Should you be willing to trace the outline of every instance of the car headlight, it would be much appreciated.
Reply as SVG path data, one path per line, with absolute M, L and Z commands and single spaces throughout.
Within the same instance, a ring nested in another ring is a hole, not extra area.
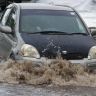
M 34 46 L 27 44 L 25 44 L 21 46 L 21 48 L 20 52 L 22 56 L 30 57 L 35 58 L 40 58 L 40 55 L 36 48 Z
M 90 56 L 90 59 L 96 59 L 96 46 L 94 46 L 90 48 L 88 56 Z

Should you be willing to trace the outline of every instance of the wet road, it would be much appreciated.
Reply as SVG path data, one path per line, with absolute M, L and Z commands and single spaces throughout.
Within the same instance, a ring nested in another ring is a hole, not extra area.
M 84 87 L 76 86 L 78 87 L 74 86 L 63 86 L 63 87 L 52 85 L 32 85 L 18 84 L 14 84 L 0 83 L 0 96 L 96 96 L 96 87 Z M 40 0 L 36 2 L 52 3 L 50 2 L 53 2 L 59 4 L 57 3 L 61 4 L 73 6 L 81 15 L 84 19 L 86 23 L 90 28 L 90 26 L 94 27 L 95 26 L 96 28 L 96 4 L 91 0 L 86 0 L 86 3 L 85 0 Z
M 21 85 L 23 84 L 19 85 L 11 84 L 7 84 L 1 83 L 0 86 L 0 96 L 96 96 L 96 88 L 86 87 L 82 87 L 68 86 L 61 87 L 50 85 L 49 86 L 43 85 L 34 85 L 36 86 L 30 85 Z

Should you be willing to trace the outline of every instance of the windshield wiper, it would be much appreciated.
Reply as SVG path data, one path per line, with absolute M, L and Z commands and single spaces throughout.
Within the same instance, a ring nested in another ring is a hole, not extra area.
M 38 32 L 30 32 L 26 34 L 39 34 L 37 33 L 44 34 L 51 34 L 52 35 L 56 34 L 60 34 L 63 35 L 61 34 L 68 35 L 75 35 L 73 34 L 82 35 L 89 35 L 86 33 L 79 33 L 81 32 L 77 33 L 69 33 L 61 31 L 42 31 Z
M 89 35 L 86 33 L 70 33 L 70 35 L 75 35 L 73 34 L 82 35 Z
M 42 31 L 38 32 L 31 32 L 26 34 L 39 34 L 37 33 L 44 34 L 59 34 L 70 35 L 66 32 L 58 31 Z

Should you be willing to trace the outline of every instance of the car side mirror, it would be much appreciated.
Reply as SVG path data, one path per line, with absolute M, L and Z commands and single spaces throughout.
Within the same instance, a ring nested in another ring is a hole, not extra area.
M 9 34 L 13 32 L 12 31 L 11 27 L 7 26 L 0 26 L 0 32 Z
M 92 35 L 92 36 L 96 35 L 96 28 L 95 27 L 91 27 L 90 29 L 89 27 L 90 32 Z

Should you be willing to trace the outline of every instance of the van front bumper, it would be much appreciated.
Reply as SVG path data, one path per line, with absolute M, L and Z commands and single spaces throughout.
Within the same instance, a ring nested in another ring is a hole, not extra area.
M 40 64 L 41 62 L 41 64 L 50 65 L 52 61 L 57 60 L 55 59 L 47 59 L 44 57 L 42 57 L 39 59 L 27 57 L 24 57 L 20 55 L 16 55 L 15 58 L 17 60 L 30 60 L 36 63 L 36 64 Z M 77 60 L 67 60 L 69 61 L 73 64 L 80 64 L 88 67 L 93 70 L 96 69 L 96 59 L 92 59 L 84 58 L 85 59 Z

